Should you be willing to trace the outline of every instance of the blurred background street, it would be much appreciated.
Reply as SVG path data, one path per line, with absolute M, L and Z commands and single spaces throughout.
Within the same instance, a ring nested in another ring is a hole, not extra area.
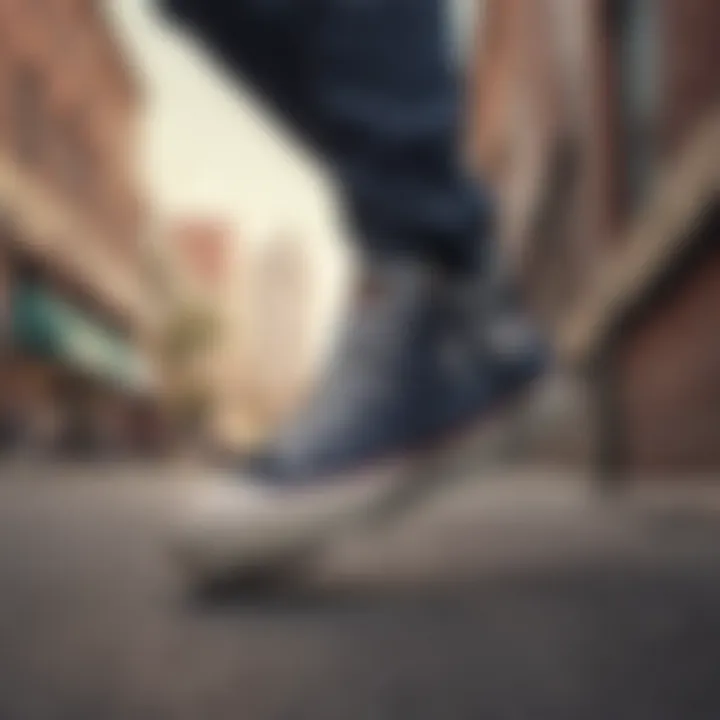
M 0 221 L 0 452 L 12 456 L 125 458 L 199 453 L 211 457 L 251 451 L 292 411 L 315 383 L 345 307 L 355 265 L 338 189 L 326 166 L 271 113 L 266 102 L 188 33 L 160 16 L 150 0 L 74 3 L 51 0 L 46 13 L 14 1 L 0 15 L 0 195 L 3 211 Z M 470 171 L 497 197 L 496 270 L 516 277 L 530 313 L 552 344 L 559 374 L 568 380 L 552 441 L 535 450 L 555 461 L 620 469 L 718 469 L 719 429 L 717 320 L 720 91 L 715 65 L 720 18 L 715 0 L 455 0 L 457 60 L 467 80 L 463 151 Z M 579 423 L 586 430 L 581 442 L 573 430 Z
M 554 473 L 521 472 L 489 476 L 449 489 L 401 523 L 372 537 L 349 540 L 282 592 L 228 592 L 203 599 L 189 594 L 177 567 L 167 562 L 162 544 L 174 502 L 194 481 L 128 468 L 101 476 L 69 470 L 65 475 L 5 480 L 0 487 L 0 716 L 7 720 L 150 718 L 447 718 L 620 719 L 714 719 L 720 710 L 717 668 L 720 661 L 720 512 L 668 513 L 639 498 L 599 499 L 580 478 Z
M 338 543 L 282 588 L 226 588 L 198 597 L 165 552 L 175 509 L 212 463 L 252 451 L 296 408 L 318 377 L 347 301 L 354 263 L 337 189 L 322 163 L 271 114 L 263 101 L 182 30 L 161 19 L 149 0 L 0 1 L 0 720 L 361 720 L 717 720 L 720 716 L 720 242 L 720 2 L 709 0 L 456 0 L 458 60 L 467 77 L 464 160 L 498 200 L 497 270 L 511 272 L 555 355 L 554 371 L 524 410 L 500 425 L 458 485 L 443 488 L 397 523 Z

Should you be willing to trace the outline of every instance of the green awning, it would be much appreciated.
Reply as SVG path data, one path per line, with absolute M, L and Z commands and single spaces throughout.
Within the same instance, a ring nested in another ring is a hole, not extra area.
M 12 304 L 13 337 L 16 345 L 27 352 L 54 359 L 80 371 L 120 386 L 140 390 L 147 382 L 147 372 L 141 357 L 129 343 L 71 304 L 38 286 L 20 284 L 14 288 Z

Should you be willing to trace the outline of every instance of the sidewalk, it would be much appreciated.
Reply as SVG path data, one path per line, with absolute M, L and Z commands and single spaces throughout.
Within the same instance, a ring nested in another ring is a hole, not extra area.
M 18 457 L 0 459 L 0 481 L 38 481 L 60 479 L 78 481 L 86 481 L 107 479 L 131 481 L 138 478 L 145 478 L 149 480 L 169 480 L 191 477 L 204 471 L 199 463 L 186 460 L 170 459 L 99 459 L 77 460 L 35 457 Z
M 518 469 L 494 472 L 445 489 L 398 522 L 342 542 L 306 572 L 299 586 L 273 596 L 239 594 L 214 604 L 193 602 L 165 549 L 164 524 L 172 513 L 171 503 L 190 483 L 132 479 L 107 482 L 4 483 L 0 489 L 0 659 L 8 689 L 0 698 L 0 717 L 17 720 L 69 717 L 247 720 L 365 718 L 532 718 L 536 720 L 663 720 L 719 718 L 720 581 L 717 570 L 720 530 L 718 522 L 674 524 L 672 531 L 619 496 L 598 496 L 580 474 Z
M 617 564 L 627 568 L 665 565 L 683 560 L 692 563 L 716 552 L 720 536 L 720 487 L 669 493 L 661 484 L 648 484 L 611 496 L 601 493 L 589 478 L 578 472 L 516 468 L 481 479 L 468 480 L 433 496 L 396 522 L 347 537 L 328 550 L 318 565 L 318 572 L 313 581 L 332 588 L 377 585 L 399 587 L 415 583 L 436 585 L 462 578 L 542 572 L 578 567 L 591 568 Z

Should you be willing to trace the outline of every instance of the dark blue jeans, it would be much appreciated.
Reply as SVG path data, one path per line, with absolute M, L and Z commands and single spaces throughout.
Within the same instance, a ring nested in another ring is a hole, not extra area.
M 264 96 L 292 130 L 326 157 L 344 190 L 350 212 L 364 246 L 372 253 L 421 255 L 455 269 L 469 269 L 482 262 L 491 223 L 491 207 L 486 193 L 466 174 L 460 159 L 459 141 L 462 118 L 461 84 L 451 58 L 451 43 L 444 0 L 160 0 L 166 11 L 183 22 Z

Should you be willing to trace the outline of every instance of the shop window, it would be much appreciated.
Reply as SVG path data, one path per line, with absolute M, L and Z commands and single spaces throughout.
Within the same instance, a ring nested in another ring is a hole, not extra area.
M 610 33 L 613 73 L 613 87 L 615 94 L 616 119 L 619 180 L 622 193 L 622 209 L 627 212 L 635 211 L 646 198 L 656 175 L 659 156 L 659 135 L 662 87 L 660 33 L 660 4 L 655 0 L 615 0 L 610 6 Z

